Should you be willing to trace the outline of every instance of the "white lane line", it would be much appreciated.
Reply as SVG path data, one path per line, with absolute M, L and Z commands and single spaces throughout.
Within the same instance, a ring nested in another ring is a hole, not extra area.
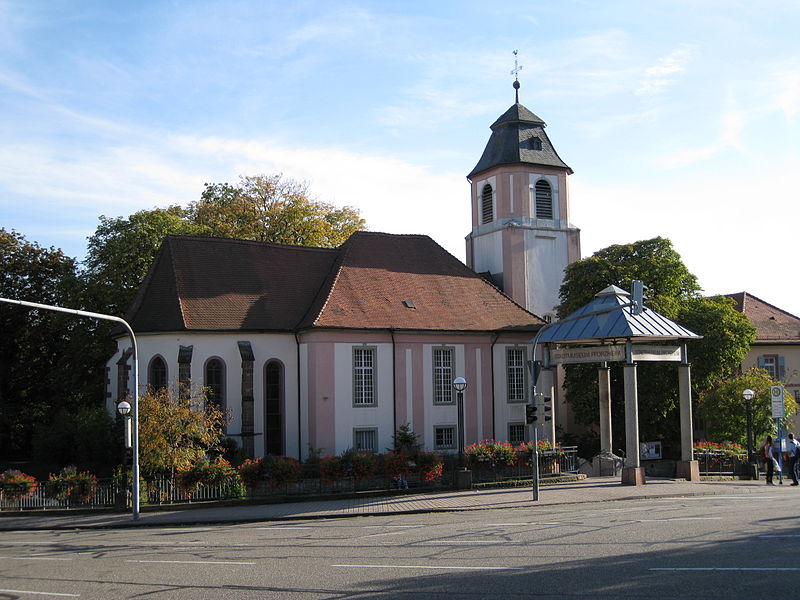
M 45 592 L 25 590 L 0 589 L 0 593 L 26 594 L 39 595 L 53 596 L 66 597 L 80 597 L 80 594 L 57 593 L 55 592 Z
M 784 534 L 782 535 L 777 534 L 773 535 L 766 535 L 758 536 L 759 539 L 774 538 L 796 538 L 800 537 L 800 534 Z
M 362 528 L 369 529 L 385 529 L 400 528 L 404 529 L 413 528 L 420 528 L 424 526 L 418 525 L 384 525 L 382 526 L 365 526 Z
M 216 561 L 189 561 L 167 560 L 125 560 L 125 562 L 132 563 L 146 563 L 169 564 L 187 564 L 210 565 L 255 565 L 255 562 Z
M 29 557 L 0 557 L 0 559 L 13 560 L 38 560 L 59 561 L 70 561 L 74 559 L 70 558 L 49 558 L 43 557 L 31 556 Z
M 727 568 L 719 567 L 686 567 L 682 568 L 649 568 L 650 571 L 744 571 L 776 571 L 780 572 L 785 571 L 800 571 L 800 567 L 731 567 Z
M 435 540 L 419 542 L 419 543 L 414 545 L 429 544 L 499 544 L 503 544 L 508 543 L 508 540 L 497 539 L 495 540 Z
M 215 529 L 209 528 L 185 528 L 176 527 L 172 528 L 159 528 L 155 531 L 172 531 L 186 533 L 203 532 L 212 531 Z
M 528 522 L 510 523 L 506 523 L 486 524 L 482 527 L 498 527 L 515 526 L 538 525 L 559 525 L 564 523 L 562 522 L 540 522 Z
M 664 522 L 687 521 L 699 521 L 718 520 L 722 520 L 722 517 L 683 517 L 685 518 L 675 517 L 677 518 L 653 519 L 646 519 L 626 520 L 626 522 L 638 523 L 657 522 Z
M 479 567 L 465 566 L 443 566 L 421 565 L 357 565 L 335 564 L 330 567 L 345 568 L 364 568 L 387 569 L 416 569 L 439 570 L 522 570 L 522 567 L 503 567 L 483 566 Z
M 278 526 L 274 527 L 256 527 L 252 529 L 261 530 L 304 530 L 313 529 L 313 527 L 300 526 L 292 527 L 283 527 Z
M 736 495 L 732 496 L 714 495 L 708 495 L 710 496 L 696 497 L 686 497 L 672 498 L 654 499 L 651 501 L 662 503 L 679 503 L 689 501 L 705 501 L 722 499 L 731 500 L 759 500 L 771 498 L 778 498 L 783 497 L 775 495 L 771 496 L 755 495 Z
M 373 537 L 390 536 L 403 535 L 407 533 L 406 531 L 395 531 L 393 532 L 387 532 L 370 534 L 359 536 L 355 539 L 364 539 Z

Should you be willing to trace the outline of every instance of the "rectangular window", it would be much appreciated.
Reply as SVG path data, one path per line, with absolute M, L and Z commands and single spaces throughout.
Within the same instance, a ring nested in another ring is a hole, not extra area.
M 758 368 L 763 369 L 767 372 L 772 379 L 782 381 L 785 379 L 785 360 L 783 356 L 775 355 L 764 355 L 759 357 L 758 358 Z
M 517 423 L 510 423 L 509 426 L 509 432 L 508 441 L 512 444 L 520 444 L 526 441 L 525 438 L 525 433 L 526 425 Z
M 370 406 L 375 405 L 375 348 L 359 347 L 353 349 L 353 404 L 356 406 Z
M 354 429 L 353 444 L 353 448 L 357 451 L 364 451 L 375 452 L 377 449 L 377 429 L 373 428 L 368 429 Z
M 435 448 L 438 449 L 451 449 L 455 448 L 455 426 L 438 426 L 434 428 Z
M 453 376 L 453 360 L 454 350 L 451 348 L 433 348 L 433 403 L 438 404 L 453 403 L 453 390 L 452 386 Z
M 508 402 L 526 402 L 526 381 L 525 372 L 526 352 L 524 348 L 508 348 L 506 355 L 507 385 L 507 396 Z

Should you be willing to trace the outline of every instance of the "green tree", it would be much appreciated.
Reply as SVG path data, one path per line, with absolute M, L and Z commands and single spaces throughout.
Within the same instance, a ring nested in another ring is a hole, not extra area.
M 645 304 L 650 308 L 706 337 L 689 343 L 689 357 L 693 364 L 693 390 L 695 395 L 738 369 L 753 338 L 754 330 L 745 317 L 734 309 L 732 303 L 720 298 L 702 298 L 696 277 L 690 273 L 668 239 L 659 237 L 624 245 L 613 245 L 567 267 L 560 295 L 559 316 L 566 316 L 591 301 L 596 293 L 612 284 L 628 290 L 632 279 L 641 279 L 648 288 Z M 645 439 L 675 441 L 679 439 L 677 372 L 675 363 L 639 363 L 638 384 L 640 438 Z M 597 364 L 567 366 L 564 385 L 567 398 L 577 422 L 591 426 L 599 423 L 597 392 Z M 613 439 L 624 440 L 624 383 L 621 363 L 611 363 Z
M 150 390 L 139 397 L 139 439 L 140 467 L 143 474 L 150 475 L 189 469 L 205 456 L 219 452 L 224 433 L 225 417 L 216 404 L 206 401 L 206 394 L 177 394 L 167 388 L 156 391 Z
M 85 357 L 77 353 L 74 362 L 64 357 L 77 351 L 75 342 L 84 324 L 74 317 L 50 311 L 34 310 L 4 303 L 0 303 L 0 433 L 0 456 L 28 456 L 35 426 L 48 421 L 55 411 L 74 404 L 86 383 L 79 378 L 88 370 Z M 43 248 L 16 232 L 0 229 L 0 297 L 61 306 L 74 306 L 80 290 L 75 261 L 54 248 Z
M 338 208 L 330 204 L 314 200 L 309 197 L 308 184 L 278 175 L 241 176 L 237 187 L 226 183 L 206 184 L 200 200 L 192 203 L 188 209 L 189 217 L 195 224 L 206 227 L 210 235 L 296 245 L 323 247 L 335 247 L 343 243 L 354 232 L 365 228 L 365 223 L 356 209 L 349 207 Z
M 758 447 L 759 441 L 769 434 L 775 435 L 776 431 L 771 409 L 770 387 L 781 383 L 772 379 L 763 369 L 752 369 L 743 374 L 733 376 L 719 382 L 714 386 L 702 392 L 698 400 L 698 415 L 703 421 L 710 441 L 731 441 L 746 446 L 746 421 L 745 402 L 743 398 L 743 390 L 752 389 L 756 394 L 752 401 L 753 431 L 756 441 L 754 448 Z M 784 399 L 787 417 L 797 412 L 797 405 L 791 394 L 786 393 Z M 782 426 L 785 432 L 789 426 L 788 419 L 783 419 Z
M 124 317 L 165 236 L 171 234 L 201 235 L 209 232 L 205 229 L 188 220 L 186 210 L 178 205 L 139 211 L 127 218 L 120 217 L 112 218 L 100 216 L 100 224 L 89 240 L 84 275 L 87 287 L 87 303 L 93 306 L 95 311 Z

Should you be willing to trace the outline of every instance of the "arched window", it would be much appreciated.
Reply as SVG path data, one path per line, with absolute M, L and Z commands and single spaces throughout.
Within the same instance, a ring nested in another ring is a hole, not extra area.
M 264 455 L 284 455 L 283 399 L 284 393 L 283 366 L 278 360 L 272 360 L 265 365 L 264 372 L 264 438 Z
M 207 396 L 207 400 L 217 405 L 224 412 L 226 408 L 224 389 L 225 391 L 225 366 L 223 361 L 218 358 L 211 358 L 206 362 L 204 372 L 204 385 L 206 389 Z
M 535 183 L 535 217 L 539 219 L 553 219 L 553 212 L 552 189 L 548 181 L 541 179 Z
M 493 220 L 493 193 L 492 186 L 488 183 L 484 185 L 482 190 L 481 207 L 481 216 L 483 225 Z
M 161 356 L 155 356 L 150 362 L 148 370 L 148 383 L 151 389 L 157 391 L 167 387 L 167 368 L 166 363 Z

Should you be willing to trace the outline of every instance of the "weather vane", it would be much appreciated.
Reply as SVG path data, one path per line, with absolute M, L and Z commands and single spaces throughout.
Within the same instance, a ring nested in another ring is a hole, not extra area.
M 518 50 L 514 50 L 513 53 L 515 57 L 514 61 L 515 63 L 514 69 L 510 73 L 515 76 L 515 80 L 513 86 L 515 89 L 515 99 L 516 103 L 519 103 L 519 99 L 518 92 L 520 85 L 518 78 L 518 73 L 522 70 L 523 66 L 518 64 L 517 56 L 518 54 Z

